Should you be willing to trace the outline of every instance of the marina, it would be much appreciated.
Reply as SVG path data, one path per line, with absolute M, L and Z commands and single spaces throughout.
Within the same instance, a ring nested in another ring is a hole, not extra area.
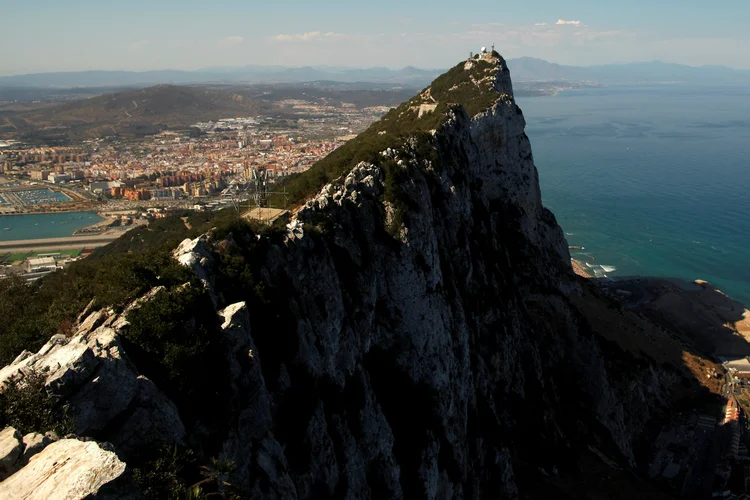
M 40 189 L 18 190 L 6 191 L 0 194 L 0 204 L 10 204 L 20 206 L 70 202 L 73 199 L 61 191 L 55 191 L 48 188 L 46 189 Z

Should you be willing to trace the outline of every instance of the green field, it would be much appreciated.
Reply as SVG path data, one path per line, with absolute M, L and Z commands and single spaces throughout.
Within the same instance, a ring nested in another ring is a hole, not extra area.
M 4 258 L 4 263 L 11 263 L 24 260 L 29 254 L 30 253 L 17 253 L 13 254 L 7 254 Z
M 42 252 L 29 252 L 0 255 L 0 263 L 6 264 L 10 264 L 23 261 L 28 258 L 33 257 L 38 257 L 60 255 L 67 255 L 71 257 L 77 257 L 82 253 L 83 249 L 67 249 L 65 250 Z
M 41 252 L 32 254 L 33 257 L 58 255 L 68 255 L 72 257 L 77 257 L 82 253 L 83 249 L 70 249 L 48 252 Z

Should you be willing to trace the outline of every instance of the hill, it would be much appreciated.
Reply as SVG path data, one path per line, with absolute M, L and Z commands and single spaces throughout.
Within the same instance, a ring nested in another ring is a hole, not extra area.
M 469 63 L 461 63 L 437 78 L 427 89 L 391 110 L 379 121 L 325 158 L 319 161 L 308 171 L 285 178 L 283 184 L 290 194 L 292 203 L 302 202 L 325 184 L 344 174 L 361 161 L 378 161 L 380 152 L 390 148 L 400 147 L 407 138 L 419 141 L 419 146 L 429 149 L 434 146 L 433 132 L 448 119 L 448 112 L 462 107 L 472 115 L 488 107 L 497 100 L 510 97 L 507 93 L 498 93 L 494 81 L 486 76 L 495 70 L 494 62 L 476 57 Z
M 0 77 L 0 87 L 43 87 L 41 88 L 116 86 L 128 85 L 133 86 L 145 86 L 157 84 L 256 83 L 298 83 L 319 80 L 327 80 L 351 83 L 362 82 L 393 83 L 423 86 L 440 74 L 440 70 L 428 70 L 408 67 L 401 69 L 371 68 L 290 67 L 249 65 L 240 67 L 208 68 L 192 71 L 162 70 L 141 72 L 119 71 L 92 71 L 41 73 L 6 76 Z
M 168 128 L 184 128 L 198 122 L 223 118 L 250 116 L 272 112 L 272 104 L 257 102 L 242 95 L 219 90 L 169 85 L 158 85 L 150 88 L 112 93 L 21 113 L 6 113 L 0 116 L 0 133 L 17 135 L 24 139 L 81 139 L 115 135 L 126 136 L 142 136 L 155 133 Z
M 27 484 L 104 486 L 103 497 L 278 499 L 349 498 L 668 499 L 681 490 L 647 478 L 655 435 L 678 414 L 723 414 L 718 365 L 685 338 L 628 310 L 590 281 L 574 275 L 563 231 L 543 203 L 523 114 L 517 105 L 507 63 L 495 52 L 462 62 L 298 179 L 299 208 L 286 221 L 267 227 L 228 211 L 162 219 L 132 232 L 83 261 L 28 286 L 18 280 L 0 280 L 0 359 L 7 364 L 0 372 L 0 423 L 5 449 L 18 452 L 4 463 L 15 475 L 0 484 L 0 497 L 10 497 Z M 711 456 L 685 452 L 675 466 L 703 481 L 729 463 L 730 426 L 711 426 L 703 435 L 679 429 L 668 436 L 705 441 Z M 69 437 L 46 446 L 29 465 L 21 458 L 23 433 L 52 431 Z M 88 481 L 68 477 L 78 441 L 97 446 L 117 456 L 76 466 Z M 667 467 L 677 446 L 668 445 L 669 459 L 655 461 L 655 467 Z

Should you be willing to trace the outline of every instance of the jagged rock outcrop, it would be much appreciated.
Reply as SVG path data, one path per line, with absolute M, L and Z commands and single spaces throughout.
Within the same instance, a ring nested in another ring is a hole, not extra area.
M 636 444 L 648 420 L 666 407 L 671 388 L 683 379 L 679 369 L 656 362 L 636 347 L 627 352 L 617 344 L 618 322 L 641 321 L 614 310 L 572 274 L 566 241 L 552 214 L 544 208 L 522 113 L 513 100 L 508 70 L 500 57 L 483 56 L 492 62 L 492 88 L 501 95 L 492 107 L 472 117 L 454 107 L 436 132 L 438 161 L 428 161 L 418 153 L 418 144 L 407 141 L 400 150 L 381 152 L 402 170 L 406 179 L 400 186 L 407 205 L 403 226 L 389 235 L 384 228 L 399 201 L 386 199 L 386 170 L 377 164 L 362 162 L 340 180 L 326 186 L 292 218 L 284 242 L 270 245 L 257 272 L 273 294 L 270 309 L 250 313 L 273 317 L 257 329 L 231 333 L 233 338 L 253 339 L 252 357 L 242 353 L 232 363 L 240 399 L 246 401 L 224 444 L 224 455 L 238 462 L 232 481 L 246 486 L 255 498 L 423 498 L 512 498 L 549 492 L 557 478 L 579 474 L 578 456 L 591 453 L 627 469 L 636 465 Z M 588 302 L 602 306 L 590 310 L 609 318 L 611 331 L 598 331 L 587 309 Z M 323 219 L 325 235 L 309 230 Z
M 25 351 L 14 362 L 0 370 L 0 388 L 14 379 L 22 384 L 25 377 L 32 373 L 43 374 L 48 392 L 60 398 L 69 406 L 75 434 L 115 443 L 119 452 L 127 457 L 149 448 L 156 442 L 181 443 L 184 438 L 185 430 L 175 406 L 149 379 L 141 375 L 126 355 L 118 331 L 127 324 L 125 315 L 161 290 L 155 289 L 128 306 L 121 315 L 106 310 L 93 312 L 79 325 L 76 335 L 70 338 L 56 334 L 36 355 Z
M 175 290 L 156 289 L 118 314 L 108 310 L 89 312 L 72 338 L 56 336 L 36 354 L 24 353 L 0 372 L 0 383 L 29 369 L 44 372 L 48 389 L 72 407 L 77 433 L 110 442 L 126 460 L 151 443 L 185 443 L 235 464 L 227 481 L 249 499 L 374 498 L 633 498 L 637 490 L 624 487 L 636 477 L 640 444 L 649 420 L 667 409 L 675 386 L 690 384 L 680 363 L 684 347 L 641 318 L 620 309 L 571 271 L 567 243 L 552 213 L 544 207 L 523 116 L 515 101 L 505 60 L 493 52 L 461 64 L 394 114 L 375 136 L 391 134 L 399 140 L 349 169 L 296 211 L 283 234 L 236 234 L 220 239 L 213 233 L 183 241 L 171 255 L 199 277 L 215 309 L 215 324 L 201 325 L 221 347 L 222 366 L 206 376 L 225 385 L 227 405 L 187 430 L 175 405 L 127 358 L 120 333 L 128 326 L 127 313 L 144 301 Z M 615 492 L 579 480 L 594 462 L 621 479 Z M 30 459 L 29 465 L 45 463 L 51 445 Z M 121 465 L 99 456 L 114 478 Z
M 40 452 L 53 441 L 50 437 L 39 433 L 32 432 L 24 435 L 22 439 L 23 448 L 23 453 L 19 461 L 21 465 L 26 463 L 35 455 Z
M 17 469 L 16 465 L 20 458 L 24 449 L 24 445 L 21 434 L 14 427 L 7 427 L 0 432 L 0 481 L 5 479 Z
M 192 269 L 209 292 L 209 295 L 214 305 L 218 304 L 213 289 L 212 268 L 213 262 L 213 258 L 207 248 L 208 237 L 204 235 L 194 239 L 187 239 L 180 244 L 173 252 L 174 258 L 183 265 Z
M 47 446 L 32 457 L 22 468 L 0 483 L 0 498 L 24 500 L 72 499 L 82 499 L 96 494 L 105 485 L 115 480 L 122 475 L 126 468 L 126 464 L 117 458 L 114 452 L 104 449 L 95 442 L 85 442 L 74 439 L 63 439 Z

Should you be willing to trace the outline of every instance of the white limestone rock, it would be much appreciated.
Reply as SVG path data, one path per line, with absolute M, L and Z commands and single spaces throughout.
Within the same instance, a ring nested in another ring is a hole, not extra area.
M 128 325 L 123 317 L 163 289 L 156 288 L 127 307 L 125 312 L 114 320 L 110 327 L 106 321 L 91 332 L 90 328 L 110 312 L 94 312 L 83 322 L 78 334 L 69 339 L 61 335 L 54 336 L 35 354 L 23 356 L 0 370 L 0 390 L 13 378 L 22 381 L 25 376 L 33 372 L 44 374 L 46 389 L 68 404 L 77 435 L 96 437 L 106 429 L 109 434 L 118 436 L 117 443 L 126 455 L 149 447 L 155 442 L 182 443 L 186 432 L 175 406 L 151 381 L 141 376 L 125 354 L 118 331 Z
M 20 433 L 14 427 L 7 427 L 0 432 L 0 481 L 2 481 L 15 471 L 17 462 L 21 455 L 24 447 Z
M 23 443 L 24 447 L 23 454 L 19 461 L 25 464 L 35 455 L 43 450 L 47 446 L 53 442 L 51 438 L 42 434 L 33 432 L 23 436 Z
M 63 439 L 48 446 L 32 457 L 27 464 L 0 484 L 0 498 L 26 500 L 82 499 L 95 494 L 105 485 L 121 476 L 126 468 L 126 464 L 120 460 L 114 452 L 105 450 L 94 441 L 85 442 L 74 439 Z
M 214 266 L 214 260 L 211 254 L 207 248 L 207 245 L 210 239 L 208 235 L 202 235 L 192 240 L 188 238 L 183 241 L 172 253 L 173 257 L 181 264 L 191 269 L 201 281 L 208 291 L 214 306 L 216 306 L 218 302 L 213 289 L 213 281 L 212 274 Z

